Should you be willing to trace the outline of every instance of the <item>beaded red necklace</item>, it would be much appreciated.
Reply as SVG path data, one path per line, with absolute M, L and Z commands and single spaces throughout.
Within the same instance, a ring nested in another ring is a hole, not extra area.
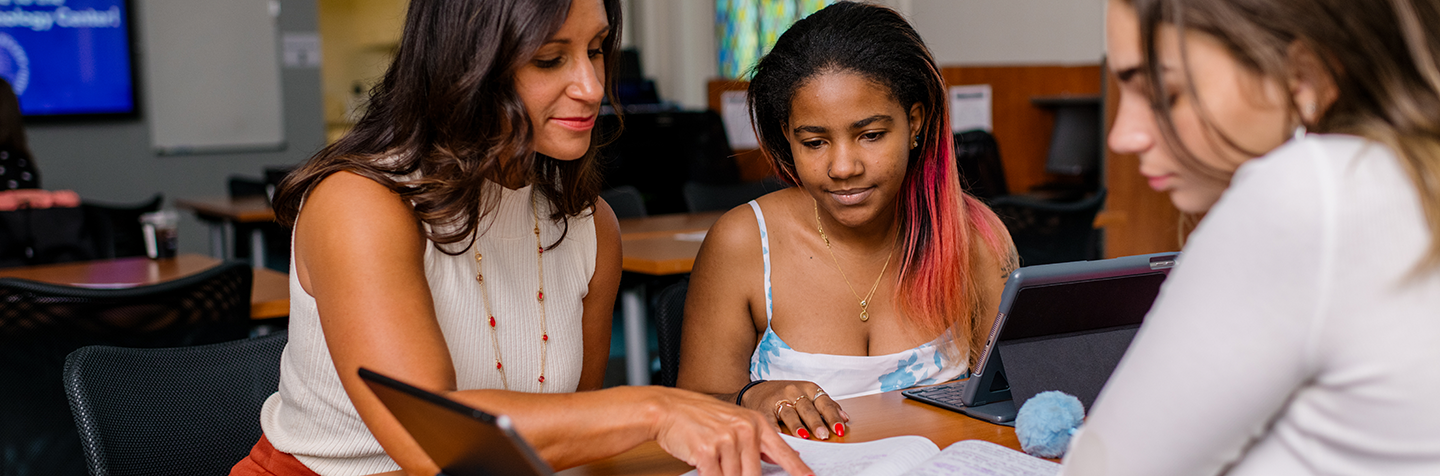
M 534 194 L 532 193 L 531 203 L 534 222 L 533 230 L 536 242 L 539 285 L 536 297 L 540 307 L 542 316 L 541 355 L 540 371 L 538 381 L 543 386 L 545 382 L 545 373 L 548 344 L 547 317 L 544 300 L 544 277 L 543 256 L 544 248 L 541 242 L 539 223 L 538 210 L 534 202 Z M 509 387 L 498 340 L 497 321 L 492 312 L 487 288 L 485 284 L 481 266 L 482 257 L 478 242 L 474 244 L 476 264 L 476 280 L 480 287 L 490 330 L 490 334 L 495 355 L 496 367 L 501 376 L 502 384 L 507 391 Z

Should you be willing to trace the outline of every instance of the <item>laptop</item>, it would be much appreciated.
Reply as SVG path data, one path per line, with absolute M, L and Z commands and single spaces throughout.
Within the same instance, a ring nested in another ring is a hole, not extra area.
M 443 471 L 436 476 L 476 476 L 499 475 L 543 476 L 554 475 L 553 471 L 515 431 L 512 422 L 505 416 L 495 416 L 369 370 L 361 367 L 358 374 L 427 454 Z
M 1012 426 L 1017 408 L 1035 394 L 1054 389 L 1076 396 L 1088 410 L 1118 363 L 1152 305 L 1168 272 L 1176 263 L 1179 253 L 1161 253 L 1092 261 L 1083 261 L 1024 267 L 1010 274 L 988 339 L 970 379 L 903 391 L 904 396 L 998 424 Z

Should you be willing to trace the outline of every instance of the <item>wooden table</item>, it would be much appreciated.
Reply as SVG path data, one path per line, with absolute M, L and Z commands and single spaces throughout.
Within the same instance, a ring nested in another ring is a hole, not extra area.
M 673 214 L 620 220 L 623 255 L 622 270 L 658 276 L 688 273 L 692 267 L 705 233 L 725 212 L 716 211 L 690 214 Z
M 622 240 L 671 236 L 678 233 L 695 232 L 708 230 L 726 211 L 713 211 L 709 212 L 668 214 L 637 218 L 619 219 Z
M 688 273 L 692 268 L 703 239 L 703 234 L 726 212 L 714 212 L 671 214 L 619 220 L 622 243 L 622 270 L 656 276 Z M 619 297 L 623 317 L 626 348 L 627 383 L 633 385 L 648 385 L 650 375 L 646 340 L 647 307 L 642 294 L 643 283 L 623 288 Z
M 203 198 L 183 198 L 175 200 L 178 207 L 192 210 L 210 226 L 210 247 L 212 256 L 221 259 L 233 259 L 233 250 L 227 244 L 227 237 L 234 236 L 234 223 L 258 223 L 273 222 L 276 216 L 265 197 L 249 197 L 232 199 L 225 197 L 207 197 Z M 257 228 L 251 232 L 251 256 L 255 268 L 264 268 L 265 245 L 262 230 Z
M 986 440 L 1018 451 L 1020 447 L 1013 428 L 990 424 L 953 412 L 904 398 L 898 390 L 881 394 L 842 400 L 841 405 L 852 418 L 845 437 L 832 437 L 829 442 L 860 442 L 902 435 L 920 435 L 928 438 L 942 449 L 957 441 L 972 439 Z M 564 471 L 558 474 L 569 476 L 601 476 L 624 475 L 644 476 L 659 475 L 673 476 L 689 471 L 691 467 L 667 454 L 653 441 L 616 456 Z
M 222 263 L 219 259 L 193 254 L 181 254 L 176 257 L 156 260 L 144 257 L 126 258 L 23 267 L 0 268 L 0 277 L 14 277 L 49 283 L 82 287 L 117 288 L 156 284 L 191 275 Z M 289 314 L 289 279 L 287 274 L 263 268 L 255 268 L 251 296 L 251 319 L 262 319 L 284 317 Z

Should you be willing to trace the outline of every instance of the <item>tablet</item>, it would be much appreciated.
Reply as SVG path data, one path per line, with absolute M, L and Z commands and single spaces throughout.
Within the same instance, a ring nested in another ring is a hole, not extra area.
M 360 367 L 359 376 L 442 471 L 439 475 L 452 476 L 476 476 L 499 475 L 545 476 L 553 475 L 553 471 L 515 431 L 509 417 L 492 415 L 366 369 Z
M 1013 421 L 1017 405 L 1040 391 L 1059 390 L 1077 396 L 1088 409 L 1133 338 L 1179 254 L 1161 253 L 1092 261 L 1083 261 L 1024 267 L 1010 274 L 991 331 L 974 371 L 968 380 L 939 386 L 913 389 L 902 392 L 909 397 L 995 423 L 1005 424 Z

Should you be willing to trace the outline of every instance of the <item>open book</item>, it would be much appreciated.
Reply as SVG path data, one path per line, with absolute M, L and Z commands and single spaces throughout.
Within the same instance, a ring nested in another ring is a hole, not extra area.
M 818 476 L 928 476 L 951 475 L 962 476 L 977 475 L 1053 476 L 1059 473 L 1060 465 L 989 442 L 978 440 L 967 440 L 954 443 L 942 451 L 929 439 L 918 436 L 902 436 L 861 443 L 830 443 L 807 440 L 781 435 Z M 779 476 L 786 474 L 779 466 L 766 463 L 763 467 L 762 475 Z M 698 471 L 692 471 L 684 476 L 697 475 Z

